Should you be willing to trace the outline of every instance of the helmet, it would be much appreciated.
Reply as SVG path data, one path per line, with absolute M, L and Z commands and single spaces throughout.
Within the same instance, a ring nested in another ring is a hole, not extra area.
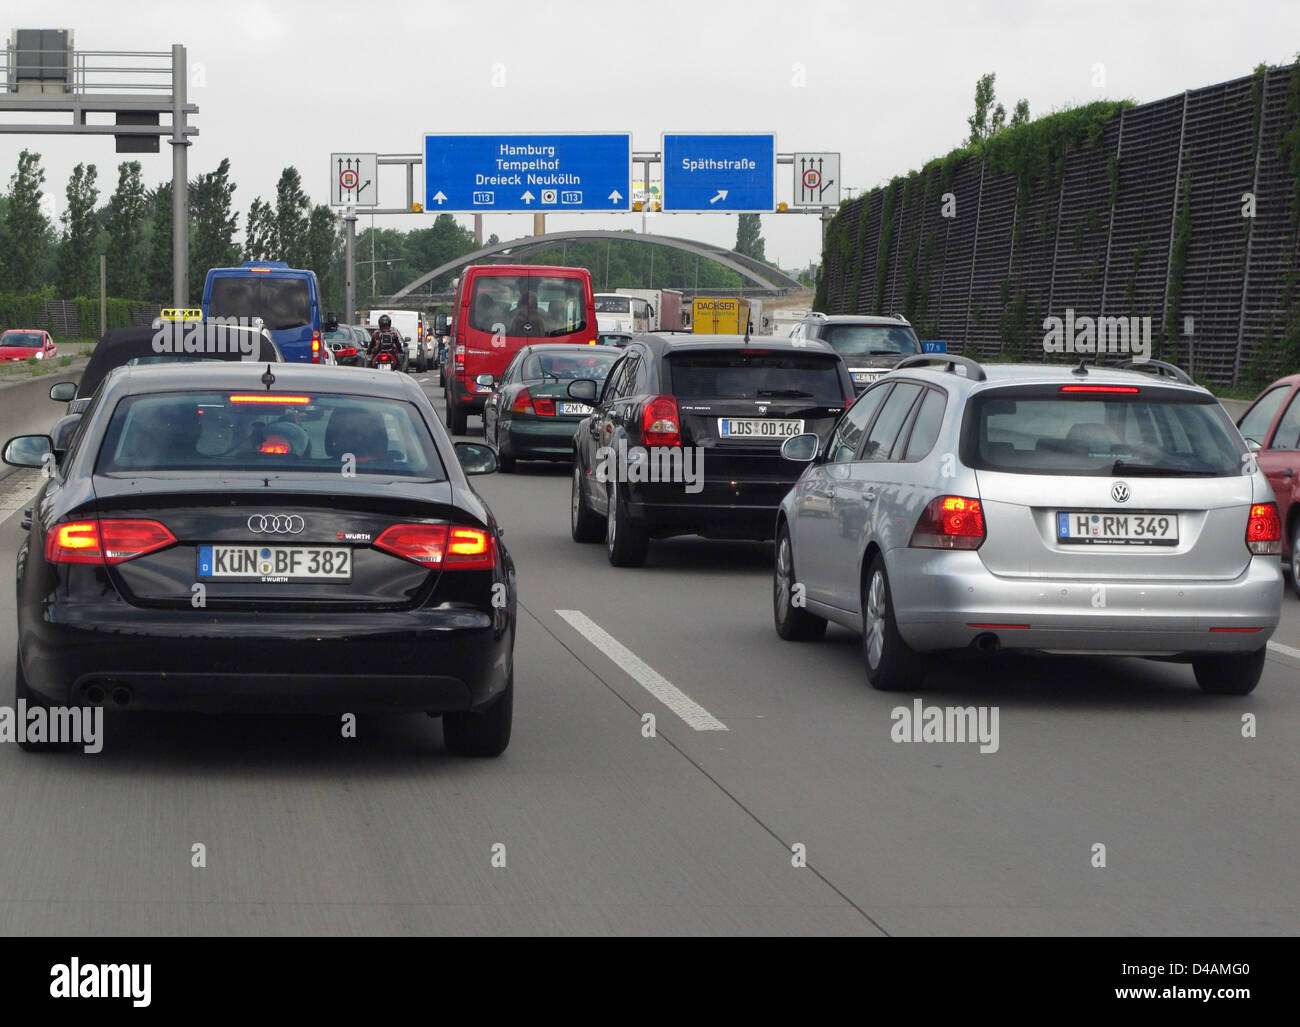
M 378 322 L 380 330 L 386 331 L 391 329 L 391 318 L 386 314 L 380 317 Z

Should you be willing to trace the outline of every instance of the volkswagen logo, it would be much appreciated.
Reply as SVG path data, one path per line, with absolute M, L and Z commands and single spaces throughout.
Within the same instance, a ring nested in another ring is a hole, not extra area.
M 305 519 L 299 515 L 263 514 L 248 517 L 247 525 L 250 531 L 256 534 L 299 534 L 305 529 Z
M 1126 503 L 1131 497 L 1131 492 L 1127 483 L 1121 482 L 1117 482 L 1112 485 L 1111 492 L 1111 496 L 1114 501 L 1118 503 Z

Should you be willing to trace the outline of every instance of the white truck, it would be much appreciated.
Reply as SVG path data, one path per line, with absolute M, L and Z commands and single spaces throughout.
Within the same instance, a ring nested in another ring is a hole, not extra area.
M 796 324 L 808 316 L 809 310 L 802 308 L 776 308 L 769 314 L 773 336 L 788 337 Z
M 595 293 L 594 298 L 598 327 L 603 331 L 641 333 L 651 330 L 651 306 L 646 300 L 617 293 Z
M 648 289 L 618 288 L 616 294 L 645 300 L 650 305 L 650 331 L 669 331 L 682 329 L 683 294 L 679 291 L 666 289 Z

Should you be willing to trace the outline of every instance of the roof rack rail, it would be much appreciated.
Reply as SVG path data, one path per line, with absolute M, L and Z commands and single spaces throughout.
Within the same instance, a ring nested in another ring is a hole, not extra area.
M 1115 365 L 1116 369 L 1123 370 L 1139 370 L 1147 368 L 1154 368 L 1160 375 L 1172 378 L 1182 384 L 1194 385 L 1198 384 L 1188 374 L 1174 364 L 1149 358 L 1140 360 L 1128 360 Z
M 918 354 L 907 357 L 895 364 L 891 370 L 898 370 L 911 367 L 917 367 L 937 363 L 946 364 L 945 370 L 956 374 L 956 367 L 960 365 L 966 369 L 966 377 L 973 381 L 987 381 L 987 376 L 981 364 L 973 359 L 958 355 L 946 354 Z
M 907 318 L 901 313 L 897 312 L 893 312 L 890 316 L 900 321 L 905 324 L 910 324 Z

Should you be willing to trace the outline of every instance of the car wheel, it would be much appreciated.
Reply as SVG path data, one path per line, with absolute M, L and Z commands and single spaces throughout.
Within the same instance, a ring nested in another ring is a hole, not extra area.
M 442 718 L 445 747 L 456 756 L 495 757 L 504 752 L 510 742 L 513 713 L 513 671 L 512 669 L 505 690 L 486 710 L 443 714 Z
M 611 484 L 607 503 L 606 540 L 609 560 L 612 565 L 620 567 L 633 567 L 643 565 L 647 557 L 649 537 L 645 528 L 632 523 L 628 517 L 622 494 L 615 484 Z
M 1253 652 L 1203 654 L 1193 658 L 1193 670 L 1199 687 L 1208 694 L 1225 695 L 1247 695 L 1253 691 L 1262 675 L 1267 651 L 1265 646 Z
M 863 649 L 868 681 L 879 691 L 896 691 L 921 685 L 925 670 L 922 658 L 909 647 L 898 632 L 889 582 L 882 555 L 877 553 L 869 566 L 862 598 L 863 626 Z
M 1300 515 L 1294 519 L 1290 540 L 1291 552 L 1290 569 L 1292 586 L 1297 596 L 1300 596 Z
M 14 684 L 15 699 L 14 710 L 18 709 L 21 702 L 28 710 L 36 708 L 49 709 L 48 703 L 33 692 L 26 681 L 22 666 L 21 655 L 16 652 L 15 661 Z M 28 752 L 56 752 L 68 747 L 64 744 L 49 742 L 40 742 L 25 739 L 19 742 L 20 748 Z M 47 714 L 45 721 L 48 730 L 50 719 Z
M 788 527 L 783 524 L 777 538 L 774 572 L 774 620 L 777 633 L 783 639 L 791 641 L 810 641 L 822 638 L 828 628 L 826 619 L 813 615 L 793 602 L 795 589 L 792 549 Z
M 581 543 L 590 543 L 599 541 L 602 534 L 602 525 L 599 517 L 588 505 L 583 495 L 582 484 L 583 473 L 575 458 L 572 481 L 571 498 L 571 534 L 574 541 Z
M 467 430 L 467 413 L 455 401 L 452 395 L 449 391 L 446 395 L 446 425 L 453 435 L 465 435 Z

